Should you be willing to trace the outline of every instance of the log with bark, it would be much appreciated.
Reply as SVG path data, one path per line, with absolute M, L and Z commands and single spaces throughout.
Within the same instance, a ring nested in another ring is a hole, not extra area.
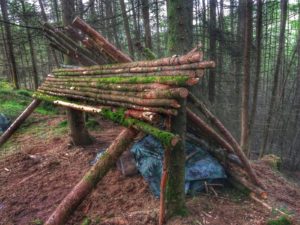
M 167 90 L 171 88 L 169 85 L 162 84 L 158 83 L 136 84 L 106 84 L 94 82 L 89 83 L 85 82 L 70 82 L 56 81 L 50 84 L 53 85 L 57 85 L 69 87 L 74 87 L 95 88 L 108 90 L 119 91 L 123 91 L 130 92 L 128 91 L 134 92 L 138 92 L 156 90 Z M 49 81 L 49 76 L 47 79 L 46 77 L 46 82 Z
M 214 61 L 201 61 L 201 56 L 199 59 L 199 55 L 201 55 L 201 52 L 193 52 L 195 53 L 188 54 L 181 56 L 176 56 L 160 59 L 149 61 L 141 61 L 125 63 L 117 64 L 106 65 L 102 65 L 90 67 L 90 71 L 99 70 L 115 69 L 138 68 L 164 68 L 164 67 L 168 68 L 172 67 L 189 69 L 189 67 L 200 69 L 205 69 L 212 68 L 216 67 Z M 69 69 L 70 70 L 62 69 L 55 69 L 54 72 L 78 72 L 83 71 L 86 69 L 84 68 L 80 68 L 75 70 Z M 184 65 L 193 65 L 191 66 L 182 66 Z
M 152 76 L 146 77 L 142 76 L 126 77 L 115 77 L 93 78 L 78 78 L 74 77 L 66 78 L 60 78 L 48 76 L 47 80 L 53 82 L 84 82 L 88 83 L 105 84 L 142 84 L 157 83 L 169 85 L 180 86 L 184 87 L 185 86 L 192 86 L 198 83 L 199 82 L 199 78 L 190 77 L 189 75 L 182 74 L 178 74 L 178 76 Z
M 108 106 L 122 107 L 128 109 L 133 109 L 142 111 L 146 111 L 160 113 L 168 115 L 177 115 L 177 110 L 172 108 L 157 107 L 153 107 L 147 106 L 147 107 L 129 103 L 124 102 L 120 102 L 105 100 L 97 99 L 86 97 L 79 95 L 72 95 L 54 92 L 44 91 L 41 90 L 37 92 L 34 95 L 35 98 L 47 101 L 49 98 L 51 102 L 52 98 L 56 99 L 58 97 L 63 100 L 70 99 L 72 99 L 78 101 L 85 101 L 89 102 L 96 103 Z
M 77 207 L 83 200 L 93 189 L 97 184 L 115 164 L 117 160 L 121 155 L 129 146 L 133 141 L 137 134 L 137 132 L 133 129 L 124 129 L 119 135 L 96 163 L 85 175 L 81 181 L 75 186 L 63 200 L 47 220 L 44 225 L 61 225 L 65 223 L 70 215 Z
M 39 90 L 49 94 L 50 93 L 54 93 L 65 94 L 71 97 L 72 99 L 72 96 L 81 96 L 90 98 L 96 101 L 101 100 L 105 100 L 119 102 L 125 102 L 141 106 L 158 107 L 164 107 L 179 108 L 180 106 L 178 102 L 174 99 L 152 98 L 143 98 L 126 95 L 125 94 L 121 95 L 104 94 L 98 93 L 86 92 L 70 89 L 66 89 L 50 87 L 40 87 Z
M 40 105 L 41 101 L 37 99 L 36 99 L 31 102 L 31 103 L 22 113 L 10 126 L 1 136 L 0 139 L 0 147 L 9 139 L 20 126 L 31 114 L 36 108 Z
M 95 30 L 90 26 L 78 17 L 76 17 L 73 22 L 72 25 L 80 30 L 94 40 L 97 44 L 97 45 L 101 46 L 101 48 L 105 49 L 105 51 L 109 56 L 112 59 L 116 62 L 120 63 L 125 62 L 130 62 L 133 60 L 125 54 L 123 53 L 110 43 L 101 35 Z
M 225 127 L 219 119 L 210 112 L 203 102 L 202 102 L 193 95 L 191 94 L 190 93 L 189 97 L 194 103 L 203 113 L 215 126 L 224 137 L 227 141 L 232 147 L 234 151 L 240 159 L 242 162 L 251 180 L 257 185 L 264 189 L 264 185 L 259 181 L 249 161 L 238 143 L 228 130 Z
M 46 81 L 40 87 L 41 90 L 45 88 L 51 88 L 59 90 L 61 89 L 64 90 L 74 90 L 88 93 L 103 94 L 109 95 L 124 96 L 129 96 L 141 98 L 146 99 L 168 99 L 185 98 L 187 97 L 189 92 L 186 88 L 178 88 L 160 89 L 156 89 L 147 91 L 118 91 L 89 87 L 84 87 L 72 85 L 68 83 L 64 84 L 51 83 Z
M 215 66 L 213 61 L 205 61 L 203 62 L 194 63 L 172 66 L 157 66 L 149 67 L 137 66 L 133 63 L 121 64 L 116 64 L 114 67 L 114 64 L 110 65 L 98 66 L 83 67 L 75 69 L 59 69 L 53 70 L 53 74 L 57 76 L 69 76 L 92 75 L 110 74 L 143 73 L 157 72 L 168 71 L 181 71 L 182 74 L 186 69 L 186 71 L 193 70 L 193 71 L 207 69 Z
M 149 124 L 139 120 L 132 118 L 126 118 L 126 110 L 120 108 L 116 110 L 111 110 L 110 108 L 106 107 L 99 108 L 88 106 L 83 105 L 67 101 L 66 99 L 58 98 L 53 96 L 49 96 L 37 93 L 33 96 L 38 99 L 47 101 L 57 105 L 77 110 L 91 113 L 95 113 L 100 114 L 103 118 L 108 119 L 121 125 L 127 127 L 131 128 L 131 127 L 148 134 L 150 134 L 160 140 L 163 145 L 170 146 L 174 146 L 179 142 L 180 138 L 172 133 L 159 129 Z

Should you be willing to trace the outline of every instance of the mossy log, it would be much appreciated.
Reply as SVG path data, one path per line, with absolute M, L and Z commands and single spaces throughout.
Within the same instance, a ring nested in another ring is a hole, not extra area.
M 59 78 L 48 76 L 47 80 L 51 81 L 52 82 L 60 82 L 62 81 L 67 83 L 68 82 L 83 82 L 90 83 L 95 82 L 98 84 L 139 84 L 144 83 L 142 84 L 151 83 L 157 83 L 169 85 L 180 86 L 191 86 L 196 84 L 199 82 L 199 78 L 196 78 L 184 75 L 178 74 L 178 76 L 152 76 L 146 77 L 142 76 L 126 77 L 115 77 L 93 78 L 78 78 L 74 77 L 66 78 Z
M 179 108 L 180 106 L 178 102 L 174 99 L 147 99 L 125 95 L 118 95 L 106 94 L 87 92 L 80 91 L 78 90 L 68 89 L 49 87 L 48 87 L 43 86 L 38 89 L 41 91 L 49 91 L 53 93 L 58 93 L 67 94 L 71 96 L 74 95 L 83 96 L 95 99 L 96 100 L 104 100 L 120 102 L 125 102 L 142 106 L 159 107 L 166 107 Z
M 146 67 L 131 67 L 117 68 L 119 67 L 113 68 L 114 64 L 110 65 L 102 66 L 103 67 L 99 66 L 84 67 L 71 70 L 72 69 L 59 69 L 53 70 L 53 74 L 57 75 L 58 76 L 71 76 L 90 75 L 113 74 L 139 73 L 146 73 L 168 71 L 177 71 L 180 73 L 184 73 L 184 71 L 198 70 L 202 70 L 208 68 L 208 66 L 213 67 L 215 62 L 211 61 L 206 61 L 208 62 L 193 63 L 174 66 L 168 66 Z M 121 64 L 115 64 L 118 65 L 123 65 Z
M 118 159 L 121 155 L 130 145 L 133 141 L 137 134 L 137 132 L 133 129 L 124 129 L 109 147 L 99 160 L 96 163 L 85 175 L 82 179 L 63 200 L 58 206 L 45 223 L 45 225 L 60 225 L 65 224 L 67 220 L 70 215 L 84 199 L 93 189 L 97 184 L 115 164 Z
M 72 82 L 56 81 L 56 79 L 53 83 L 49 78 L 49 74 L 45 82 L 46 84 L 48 80 L 51 85 L 60 85 L 70 87 L 91 88 L 95 88 L 100 89 L 117 91 L 138 92 L 156 90 L 167 90 L 172 88 L 168 85 L 158 83 L 140 84 L 106 84 L 94 82 L 89 83 L 85 82 Z
M 85 111 L 91 113 L 99 113 L 103 118 L 108 119 L 123 126 L 128 127 L 132 127 L 138 130 L 152 135 L 162 142 L 161 143 L 167 146 L 175 146 L 180 139 L 178 136 L 166 131 L 161 130 L 147 123 L 138 120 L 133 118 L 126 118 L 126 110 L 122 108 L 114 111 L 107 107 L 103 107 L 99 109 L 99 108 L 81 105 L 76 103 L 70 102 L 63 98 L 52 96 L 47 95 L 36 92 L 33 97 L 53 103 L 53 104 L 81 111 Z
M 166 157 L 165 164 L 166 162 L 167 177 L 166 194 L 165 192 L 166 200 L 167 218 L 170 218 L 176 215 L 185 216 L 187 213 L 185 202 L 185 166 L 185 161 L 186 157 L 185 152 L 185 146 L 186 122 L 187 118 L 186 113 L 186 99 L 180 99 L 179 102 L 182 107 L 178 111 L 178 115 L 175 117 L 171 117 L 170 126 L 171 132 L 172 132 L 180 136 L 181 141 L 174 147 L 170 153 L 165 155 Z
M 76 17 L 73 21 L 72 26 L 73 26 L 79 29 L 84 33 L 86 34 L 96 42 L 100 47 L 104 48 L 106 53 L 116 62 L 131 62 L 132 60 L 130 57 L 119 50 L 113 45 L 106 40 L 106 39 L 90 26 L 78 17 Z
M 45 100 L 52 97 L 56 96 L 57 97 L 61 97 L 65 99 L 72 99 L 76 100 L 92 102 L 93 103 L 97 103 L 108 106 L 112 106 L 121 107 L 129 109 L 133 109 L 143 111 L 155 112 L 164 114 L 169 115 L 177 115 L 177 109 L 159 107 L 141 106 L 129 103 L 104 100 L 87 97 L 79 95 L 59 93 L 55 92 L 40 90 L 40 91 L 35 93 L 36 98 Z
M 115 95 L 120 96 L 129 96 L 141 98 L 146 99 L 168 99 L 185 98 L 187 97 L 189 92 L 186 88 L 179 88 L 161 89 L 157 89 L 146 91 L 132 91 L 119 91 L 100 89 L 89 87 L 84 87 L 67 84 L 60 84 L 48 82 L 44 82 L 40 88 L 46 87 L 49 88 L 64 89 L 81 91 L 82 92 L 89 92 L 99 94 Z
M 218 130 L 223 136 L 227 142 L 231 145 L 234 151 L 240 159 L 242 162 L 249 176 L 254 183 L 262 188 L 264 188 L 264 186 L 258 179 L 249 161 L 241 148 L 239 144 L 232 135 L 225 127 L 219 119 L 210 112 L 203 102 L 202 102 L 197 98 L 193 95 L 191 93 L 190 98 L 192 100 L 196 107 L 198 107 L 202 112 L 211 122 Z
M 193 77 L 197 77 L 201 78 L 204 74 L 204 70 L 182 70 L 184 71 L 179 70 L 176 70 L 172 71 L 157 71 L 151 72 L 131 73 L 133 72 L 123 73 L 121 70 L 120 73 L 113 71 L 117 73 L 105 73 L 105 71 L 102 72 L 98 74 L 97 73 L 93 74 L 81 74 L 71 75 L 71 72 L 68 72 L 68 75 L 64 75 L 53 73 L 52 72 L 53 77 L 64 78 L 97 78 L 116 77 L 136 77 L 141 76 L 145 77 L 158 76 L 174 76 L 183 75 Z
M 29 116 L 39 105 L 41 102 L 40 100 L 36 99 L 30 103 L 30 104 L 22 113 L 10 126 L 0 137 L 0 147 L 9 139 L 20 126 Z

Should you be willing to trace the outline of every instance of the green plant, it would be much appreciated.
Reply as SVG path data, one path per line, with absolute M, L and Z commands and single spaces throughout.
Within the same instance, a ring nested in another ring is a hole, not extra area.
M 31 222 L 33 225 L 42 225 L 43 223 L 44 222 L 40 219 L 36 219 Z
M 292 225 L 292 224 L 291 220 L 287 217 L 286 216 L 282 216 L 277 219 L 271 220 L 270 219 L 267 223 L 267 225 Z

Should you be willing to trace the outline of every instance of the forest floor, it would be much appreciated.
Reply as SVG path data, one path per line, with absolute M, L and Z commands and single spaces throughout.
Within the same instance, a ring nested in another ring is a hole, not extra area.
M 17 132 L 0 150 L 0 225 L 35 225 L 42 224 L 66 195 L 90 167 L 90 161 L 94 159 L 99 149 L 107 148 L 123 128 L 106 121 L 100 121 L 100 125 L 95 119 L 90 118 L 87 125 L 95 140 L 94 144 L 85 148 L 77 147 L 69 147 L 68 142 L 68 135 L 67 122 L 64 115 L 51 105 L 47 104 L 42 104 Z M 86 224 L 152 225 L 157 224 L 159 200 L 152 195 L 148 188 L 147 184 L 140 175 L 125 177 L 116 169 L 112 169 L 98 185 L 93 192 L 78 208 L 69 221 L 69 225 Z M 254 225 L 265 224 L 269 221 L 280 216 L 274 210 L 271 212 L 239 191 L 229 186 L 216 190 L 217 194 L 213 193 L 203 193 L 195 197 L 187 197 L 187 206 L 190 214 L 184 218 L 175 218 L 167 222 L 168 225 L 178 225 L 182 224 L 195 225 Z M 283 173 L 273 170 L 263 162 L 255 162 L 254 166 L 259 176 L 267 188 L 269 195 L 268 204 L 292 215 L 296 224 L 300 224 L 300 173 Z M 24 90 L 14 90 L 6 83 L 0 81 L 0 111 L 14 119 L 31 100 L 31 92 Z
M 77 147 L 68 147 L 68 137 L 65 117 L 61 115 L 43 115 L 35 113 L 33 118 L 0 150 L 0 225 L 17 225 L 42 224 L 64 197 L 81 178 L 88 169 L 98 150 L 107 147 L 114 139 L 122 128 L 116 126 L 109 122 L 102 121 L 99 127 L 95 121 L 89 124 L 92 134 L 96 139 L 94 144 L 85 148 Z M 159 201 L 151 194 L 146 183 L 140 175 L 125 178 L 117 169 L 113 169 L 98 185 L 93 192 L 78 208 L 67 224 L 84 224 L 89 219 L 93 221 L 89 224 L 123 224 L 134 225 L 157 224 Z M 187 198 L 188 216 L 184 218 L 175 218 L 166 223 L 170 225 L 188 224 L 193 225 L 253 225 L 266 224 L 270 220 L 279 216 L 274 210 L 271 212 L 242 193 L 231 187 L 227 187 L 220 189 L 216 189 L 217 195 L 213 193 L 204 193 L 197 196 Z M 292 215 L 296 224 L 300 224 L 300 185 L 287 180 L 279 171 L 273 171 L 268 165 L 257 161 L 254 165 L 259 176 L 266 186 L 269 194 L 268 203 Z M 300 174 L 294 174 L 295 180 L 300 178 Z

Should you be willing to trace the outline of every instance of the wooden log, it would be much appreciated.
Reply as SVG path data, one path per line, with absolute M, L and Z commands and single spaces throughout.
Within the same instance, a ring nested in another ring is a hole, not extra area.
M 200 78 L 196 78 L 184 75 L 179 74 L 178 76 L 153 76 L 145 77 L 141 76 L 129 77 L 115 77 L 93 78 L 64 78 L 48 77 L 47 81 L 48 80 L 52 82 L 60 81 L 67 82 L 85 82 L 90 83 L 95 82 L 98 84 L 138 84 L 157 83 L 169 85 L 180 86 L 192 86 L 198 83 Z
M 126 63 L 117 64 L 105 65 L 99 65 L 87 68 L 82 68 L 74 70 L 56 69 L 54 71 L 55 73 L 64 72 L 81 72 L 87 70 L 92 71 L 114 69 L 118 69 L 141 68 L 145 68 L 147 71 L 147 68 L 162 68 L 169 69 L 174 68 L 179 69 L 177 68 L 186 69 L 199 69 L 214 68 L 216 64 L 212 61 L 203 61 L 201 62 L 196 60 L 186 61 L 181 61 L 181 58 L 194 57 L 195 57 L 195 55 L 189 56 L 191 55 L 183 55 L 185 56 L 177 57 L 173 57 L 155 60 L 149 61 L 142 61 Z M 178 59 L 181 63 L 178 64 Z M 193 53 L 196 54 L 201 54 L 199 53 Z
M 40 86 L 41 90 L 44 87 L 61 89 L 76 90 L 84 92 L 88 92 L 100 94 L 114 95 L 123 96 L 131 96 L 146 99 L 162 99 L 167 98 L 165 99 L 174 98 L 172 99 L 181 98 L 185 98 L 187 97 L 189 92 L 186 88 L 180 88 L 160 89 L 156 89 L 148 91 L 139 92 L 135 91 L 134 92 L 130 91 L 120 91 L 108 90 L 100 89 L 89 87 L 83 87 L 71 85 L 67 83 L 68 84 L 61 84 L 53 83 L 55 84 L 46 81 Z
M 46 23 L 44 23 L 43 27 L 44 31 L 48 34 L 48 39 L 52 42 L 57 45 L 62 46 L 66 49 L 67 49 L 74 54 L 76 58 L 82 58 L 87 62 L 89 62 L 88 66 L 89 65 L 93 65 L 98 64 L 97 61 L 98 60 L 93 59 L 92 54 L 85 51 L 87 50 L 83 48 L 75 42 L 73 41 L 68 41 L 68 37 L 61 32 L 59 31 L 55 31 L 55 27 L 54 29 L 50 24 Z M 65 38 L 62 37 L 64 36 Z
M 255 193 L 262 198 L 266 198 L 267 197 L 267 193 L 259 187 L 253 184 L 249 179 L 247 172 L 243 169 L 243 165 L 229 157 L 229 155 L 227 151 L 220 149 L 216 149 L 215 147 L 211 146 L 206 146 L 202 141 L 197 138 L 190 136 L 192 135 L 187 135 L 187 139 L 196 144 L 200 146 L 204 146 L 205 149 L 220 162 L 225 169 L 228 175 L 229 175 L 229 179 L 233 185 L 237 188 L 242 190 L 245 191 L 245 189 L 250 192 L 254 192 Z
M 195 97 L 194 95 L 190 94 L 190 98 L 195 104 L 204 114 L 216 127 L 223 136 L 232 147 L 234 151 L 240 159 L 242 162 L 249 176 L 254 183 L 264 189 L 264 185 L 259 181 L 249 161 L 238 143 L 232 135 L 225 127 L 219 119 L 211 113 L 205 105 L 205 104 Z
M 73 21 L 72 25 L 77 28 L 81 30 L 84 33 L 91 37 L 97 44 L 105 49 L 105 51 L 114 61 L 119 62 L 131 62 L 132 60 L 130 57 L 123 53 L 105 39 L 104 37 L 78 17 L 76 17 Z
M 34 96 L 36 98 L 47 101 L 60 106 L 66 107 L 77 110 L 82 111 L 93 113 L 99 113 L 103 118 L 108 119 L 121 125 L 127 127 L 132 127 L 136 129 L 145 133 L 150 134 L 157 138 L 163 144 L 167 146 L 174 146 L 180 141 L 180 137 L 169 132 L 161 130 L 146 123 L 133 118 L 126 118 L 125 112 L 127 111 L 121 108 L 113 112 L 109 107 L 94 108 L 89 106 L 86 106 L 64 100 L 64 99 L 51 96 L 43 95 L 39 93 L 35 93 Z
M 136 97 L 125 95 L 118 95 L 104 94 L 98 93 L 86 92 L 70 89 L 55 88 L 51 87 L 52 88 L 45 87 L 41 87 L 40 86 L 39 91 L 48 91 L 54 93 L 60 93 L 69 95 L 72 98 L 73 95 L 80 96 L 88 97 L 97 100 L 104 100 L 129 103 L 142 106 L 157 107 L 168 107 L 179 108 L 180 106 L 178 102 L 174 99 L 157 99 L 153 98 L 151 99 L 147 99 Z
M 88 74 L 72 75 L 71 72 L 68 72 L 68 75 L 58 75 L 54 73 L 52 74 L 54 77 L 63 78 L 95 78 L 114 77 L 127 77 L 142 76 L 146 77 L 153 76 L 177 76 L 181 74 L 184 75 L 192 77 L 199 77 L 199 78 L 203 77 L 204 73 L 204 71 L 203 70 L 199 71 L 193 70 L 186 70 L 180 71 L 182 70 L 166 71 L 155 71 L 151 72 L 131 73 L 133 72 L 123 73 L 120 69 L 119 73 L 116 69 L 113 73 L 107 73 L 106 75 L 105 71 L 104 71 L 99 74 Z
M 169 85 L 162 84 L 158 83 L 140 84 L 105 84 L 94 82 L 89 83 L 85 82 L 72 82 L 56 81 L 52 82 L 49 78 L 49 74 L 47 78 L 46 79 L 46 83 L 48 80 L 50 84 L 51 82 L 51 85 L 60 85 L 74 87 L 95 88 L 108 90 L 121 91 L 127 91 L 138 92 L 156 90 L 167 90 L 171 88 Z
M 39 105 L 41 102 L 40 100 L 36 99 L 30 103 L 30 104 L 21 114 L 0 137 L 0 147 L 9 139 L 20 126 L 30 115 Z
M 129 146 L 133 141 L 137 134 L 137 132 L 133 129 L 124 129 L 119 135 L 102 156 L 91 169 L 87 172 L 83 178 L 72 190 L 63 200 L 47 220 L 44 225 L 61 225 L 65 223 L 70 215 L 77 207 L 82 201 L 93 189 L 102 178 L 104 177 L 111 167 L 113 167 L 118 159 L 121 155 Z
M 146 121 L 152 123 L 152 124 L 155 123 L 159 122 L 160 116 L 156 113 L 152 112 L 148 112 L 136 110 L 134 110 L 129 109 L 125 111 L 125 117 L 131 117 L 140 120 Z
M 169 151 L 169 149 L 166 149 L 164 153 L 164 157 L 163 168 L 161 180 L 160 189 L 160 201 L 159 218 L 159 225 L 163 225 L 165 221 L 165 195 L 167 183 L 168 175 L 167 171 L 166 158 L 170 156 L 167 155 L 170 154 Z
M 44 91 L 40 90 L 42 91 L 37 92 L 34 94 L 35 98 L 43 100 L 45 100 L 53 98 L 54 96 L 59 97 L 63 97 L 63 100 L 69 98 L 77 100 L 81 100 L 91 102 L 97 103 L 108 106 L 113 106 L 122 107 L 128 109 L 133 109 L 143 111 L 155 112 L 164 114 L 169 115 L 175 115 L 177 114 L 177 110 L 175 109 L 159 107 L 146 107 L 128 103 L 111 101 L 98 99 L 91 98 L 78 95 L 71 95 L 60 93 L 54 92 Z
M 97 66 L 84 67 L 71 70 L 72 69 L 59 69 L 53 70 L 53 74 L 57 75 L 58 76 L 69 76 L 92 75 L 110 74 L 133 73 L 148 73 L 152 72 L 171 71 L 181 71 L 182 74 L 184 70 L 198 70 L 210 68 L 214 67 L 214 62 L 212 61 L 205 61 L 203 62 L 195 63 L 179 65 L 175 66 L 161 66 L 151 67 L 135 66 L 131 64 L 133 63 L 123 64 L 114 64 L 117 66 L 111 65 Z
M 221 146 L 227 150 L 231 153 L 235 152 L 234 151 L 231 145 L 225 140 L 214 130 L 204 121 L 201 118 L 191 111 L 191 109 L 187 108 L 187 116 L 189 120 L 191 120 L 192 123 L 199 127 L 205 134 L 206 135 L 210 136 Z

